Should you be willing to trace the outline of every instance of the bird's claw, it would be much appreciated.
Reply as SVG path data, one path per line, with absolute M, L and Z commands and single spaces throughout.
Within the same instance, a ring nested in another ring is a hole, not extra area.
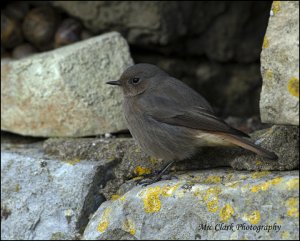
M 140 185 L 144 187 L 152 184 L 159 181 L 164 180 L 179 179 L 175 176 L 170 174 L 167 174 L 162 176 L 157 175 L 159 176 L 152 175 L 152 177 L 147 178 L 143 179 L 138 182 L 138 185 Z

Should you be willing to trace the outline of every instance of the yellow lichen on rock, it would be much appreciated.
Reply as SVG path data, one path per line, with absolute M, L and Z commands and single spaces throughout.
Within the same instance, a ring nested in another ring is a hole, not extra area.
M 109 215 L 111 211 L 111 208 L 109 207 L 105 209 L 103 214 L 101 220 L 98 225 L 97 230 L 102 233 L 106 230 L 109 225 Z
M 286 202 L 287 211 L 287 215 L 291 217 L 298 218 L 299 216 L 299 199 L 297 198 L 289 198 Z
M 253 172 L 251 176 L 253 177 L 251 178 L 259 178 L 264 177 L 270 174 L 272 172 L 268 171 L 256 171 L 258 172 Z
M 268 69 L 264 72 L 264 79 L 267 80 L 271 80 L 273 77 L 273 71 Z M 260 161 L 256 161 L 259 162 L 260 164 L 263 162 Z
M 171 196 L 177 189 L 178 188 L 180 184 L 178 184 L 171 186 L 167 185 L 162 187 L 161 194 L 162 196 L 167 197 Z
M 214 213 L 219 209 L 218 202 L 218 196 L 221 191 L 221 188 L 219 187 L 212 187 L 207 190 L 205 196 L 204 195 L 204 200 L 206 203 L 207 207 L 209 211 Z
M 264 182 L 264 183 L 253 186 L 251 189 L 252 192 L 265 191 L 269 189 L 271 185 L 276 185 L 282 181 L 282 178 L 280 177 L 276 177 L 278 178 L 275 178 L 271 180 Z
M 272 185 L 276 185 L 280 183 L 280 181 L 281 183 L 283 179 L 281 178 L 283 177 L 278 177 L 276 178 L 275 178 L 270 181 Z
M 292 77 L 288 82 L 288 87 L 287 85 L 288 90 L 291 95 L 299 98 L 299 79 L 295 77 Z
M 220 183 L 221 182 L 221 178 L 218 176 L 208 176 L 206 180 L 205 179 L 204 183 Z
M 218 202 L 218 197 L 213 197 L 212 200 L 208 201 L 207 203 L 207 207 L 210 212 L 214 213 L 219 209 Z
M 260 166 L 258 165 L 262 165 L 262 162 L 258 160 L 255 162 L 255 165 Z
M 134 220 L 128 219 L 127 218 L 123 224 L 122 229 L 127 232 L 131 234 L 131 235 L 135 235 L 136 231 L 135 227 L 135 223 L 132 221 Z
M 138 176 L 143 176 L 141 175 L 149 174 L 151 173 L 151 169 L 142 167 L 143 166 L 137 166 L 134 170 L 134 174 Z
M 124 201 L 125 200 L 125 196 L 124 195 L 122 196 L 115 194 L 112 195 L 110 200 L 114 201 L 119 200 Z
M 160 196 L 165 197 L 169 197 L 174 194 L 174 193 L 178 188 L 180 185 L 180 183 L 173 185 L 166 185 L 162 187 L 159 186 L 153 187 L 148 188 L 141 191 L 138 195 L 139 197 L 143 199 L 144 206 L 144 210 L 148 213 L 151 213 L 160 211 L 161 207 L 161 203 Z
M 17 183 L 15 187 L 15 192 L 19 192 L 20 190 L 20 184 Z
M 224 185 L 231 188 L 237 188 L 239 186 L 240 182 L 241 181 L 235 181 L 231 182 Z
M 219 216 L 220 216 L 220 220 L 223 222 L 227 222 L 232 216 L 234 214 L 234 210 L 232 206 L 230 204 L 226 204 L 223 208 L 221 208 Z
M 145 190 L 146 191 L 142 194 L 144 206 L 144 210 L 148 213 L 151 213 L 160 211 L 161 207 L 161 202 L 159 196 L 161 193 L 161 188 L 158 186 L 154 187 L 151 187 Z
M 75 159 L 64 161 L 67 163 L 71 165 L 74 165 L 80 162 L 80 159 L 76 158 Z
M 135 181 L 143 179 L 143 176 L 138 176 L 131 179 Z
M 281 239 L 284 239 L 285 240 L 290 238 L 290 233 L 286 231 L 283 231 L 281 234 Z
M 114 194 L 111 196 L 111 200 L 114 201 L 119 199 L 121 197 L 119 195 L 115 194 Z
M 288 190 L 298 190 L 299 188 L 299 178 L 294 178 L 286 182 L 287 188 L 288 186 Z
M 196 186 L 192 188 L 192 191 L 195 197 L 201 197 L 202 196 L 202 192 L 199 186 Z
M 264 49 L 269 47 L 269 41 L 267 37 L 265 36 L 263 40 L 263 47 Z
M 259 223 L 261 219 L 260 214 L 261 213 L 257 210 L 254 211 L 249 214 L 247 214 L 245 215 L 247 220 L 249 220 L 247 221 L 253 225 L 255 225 Z
M 231 181 L 231 180 L 233 177 L 234 176 L 233 173 L 229 173 L 229 174 L 225 176 L 225 182 L 227 182 Z
M 280 10 L 280 1 L 273 1 L 272 8 L 271 9 L 274 15 L 276 15 Z

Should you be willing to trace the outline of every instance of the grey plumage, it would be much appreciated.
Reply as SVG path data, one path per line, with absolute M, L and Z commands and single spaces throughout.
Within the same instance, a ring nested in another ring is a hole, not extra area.
M 153 65 L 147 64 L 137 64 L 127 69 L 122 75 L 119 81 L 109 82 L 111 84 L 116 84 L 121 86 L 124 94 L 123 108 L 128 127 L 132 135 L 145 152 L 152 156 L 166 160 L 181 160 L 189 157 L 195 153 L 199 146 L 236 145 L 252 151 L 264 157 L 271 159 L 276 159 L 277 157 L 274 153 L 257 146 L 247 139 L 248 135 L 236 129 L 231 127 L 221 119 L 216 116 L 211 106 L 202 96 L 182 82 L 170 76 L 165 72 Z

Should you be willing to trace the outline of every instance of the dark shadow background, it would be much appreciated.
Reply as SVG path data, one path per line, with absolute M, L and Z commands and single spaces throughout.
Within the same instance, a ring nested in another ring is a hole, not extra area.
M 185 2 L 178 3 L 178 11 L 184 16 L 186 16 L 186 32 L 181 36 L 178 34 L 169 38 L 167 44 L 153 45 L 140 45 L 134 41 L 131 45 L 132 55 L 136 63 L 143 62 L 152 63 L 157 65 L 164 69 L 172 75 L 185 82 L 204 96 L 212 105 L 218 114 L 223 117 L 232 116 L 246 117 L 259 116 L 259 97 L 261 88 L 260 59 L 260 54 L 267 25 L 271 6 L 271 2 L 265 1 L 252 1 L 247 2 L 230 1 L 226 2 Z M 180 32 L 179 24 L 178 23 L 173 26 Z

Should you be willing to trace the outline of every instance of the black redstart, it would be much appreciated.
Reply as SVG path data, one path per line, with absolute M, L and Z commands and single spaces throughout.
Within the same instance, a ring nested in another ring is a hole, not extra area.
M 277 159 L 277 155 L 256 145 L 246 138 L 250 136 L 232 127 L 216 116 L 211 106 L 202 96 L 182 82 L 172 77 L 162 70 L 155 66 L 150 64 L 137 64 L 130 67 L 121 75 L 120 80 L 107 82 L 107 84 L 118 85 L 122 88 L 124 96 L 123 108 L 128 127 L 132 135 L 144 151 L 150 155 L 157 158 L 161 158 L 167 161 L 171 161 L 168 166 L 175 161 L 185 159 L 195 154 L 199 146 L 238 146 L 251 151 L 263 157 L 274 160 Z

